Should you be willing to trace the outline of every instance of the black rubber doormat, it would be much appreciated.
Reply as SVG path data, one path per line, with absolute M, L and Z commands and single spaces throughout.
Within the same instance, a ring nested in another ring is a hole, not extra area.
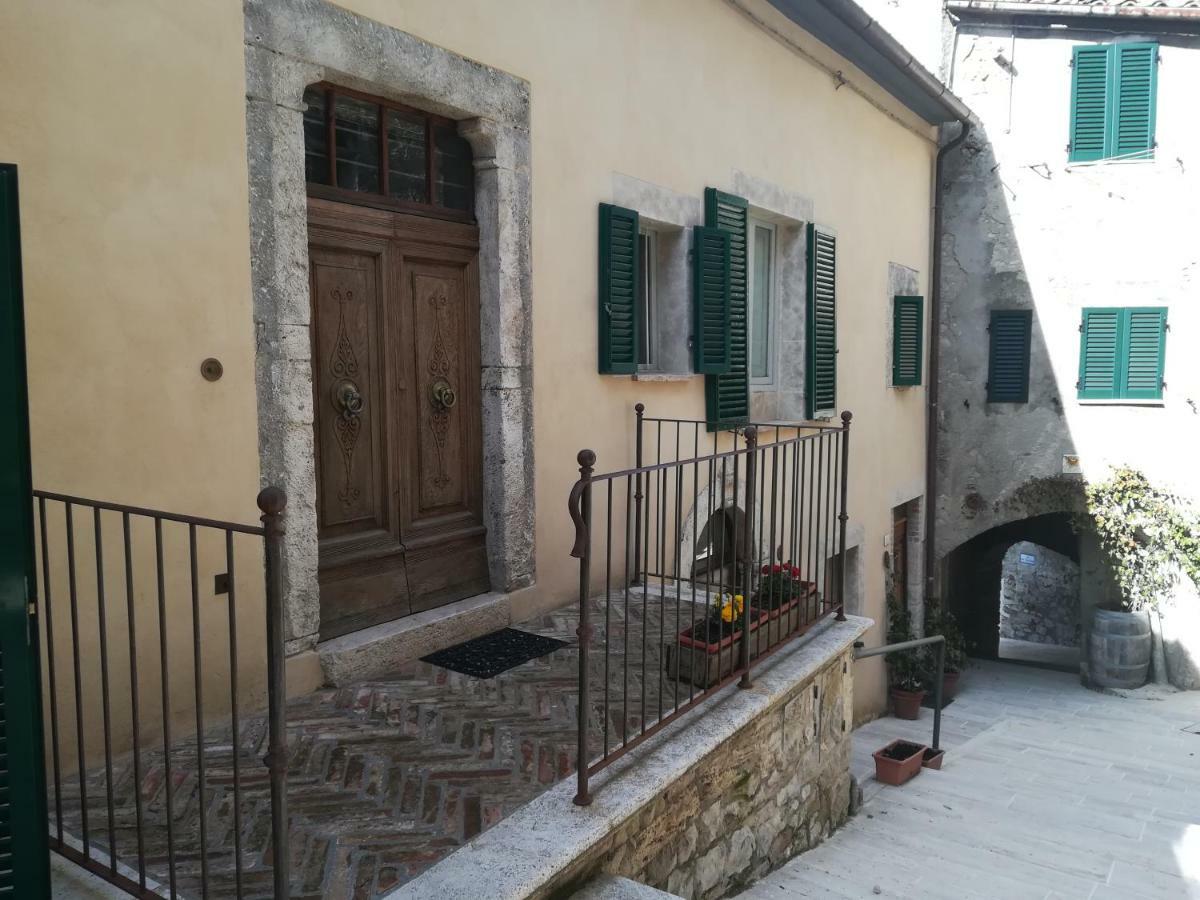
M 505 628 L 484 636 L 441 650 L 422 658 L 422 661 L 481 679 L 489 679 L 505 671 L 566 646 L 568 642 L 511 628 Z

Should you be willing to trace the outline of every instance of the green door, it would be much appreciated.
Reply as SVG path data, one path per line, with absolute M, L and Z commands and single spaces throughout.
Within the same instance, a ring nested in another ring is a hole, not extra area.
M 32 614 L 35 586 L 29 437 L 22 302 L 16 166 L 0 163 L 0 897 L 49 898 L 49 876 L 45 790 L 40 721 L 41 710 L 36 619 Z

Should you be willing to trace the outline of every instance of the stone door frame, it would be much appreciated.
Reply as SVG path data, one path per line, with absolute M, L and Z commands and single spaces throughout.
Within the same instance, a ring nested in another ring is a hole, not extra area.
M 282 564 L 288 649 L 291 654 L 315 646 L 320 620 L 312 388 L 306 194 L 302 124 L 304 87 L 323 81 L 393 99 L 455 120 L 473 149 L 479 238 L 483 499 L 492 590 L 511 592 L 534 582 L 533 419 L 532 394 L 531 195 L 529 86 L 526 82 L 320 0 L 244 0 L 250 231 L 261 481 L 281 486 L 289 496 Z

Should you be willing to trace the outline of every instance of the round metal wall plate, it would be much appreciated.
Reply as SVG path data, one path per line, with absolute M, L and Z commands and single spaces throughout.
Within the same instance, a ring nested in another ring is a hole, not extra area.
M 217 358 L 207 358 L 201 363 L 200 370 L 203 377 L 210 382 L 214 382 L 220 379 L 223 374 L 223 365 Z

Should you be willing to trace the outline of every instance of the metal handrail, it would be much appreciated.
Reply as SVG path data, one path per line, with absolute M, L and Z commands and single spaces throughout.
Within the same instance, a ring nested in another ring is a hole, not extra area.
M 856 642 L 854 648 L 854 656 L 856 660 L 889 654 L 932 644 L 936 645 L 936 677 L 934 681 L 934 718 L 932 740 L 932 749 L 939 750 L 943 685 L 945 658 L 945 636 L 940 634 L 872 648 L 865 648 L 862 642 Z

